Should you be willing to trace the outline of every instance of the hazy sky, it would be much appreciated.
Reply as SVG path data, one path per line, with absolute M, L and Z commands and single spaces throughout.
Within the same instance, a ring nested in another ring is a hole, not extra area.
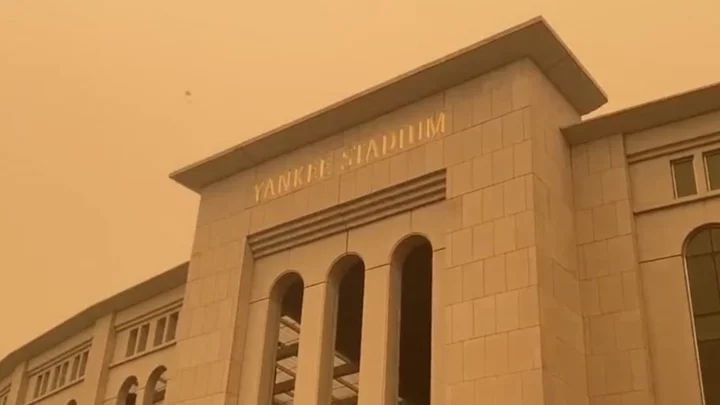
M 187 260 L 199 197 L 166 178 L 171 171 L 538 15 L 544 16 L 609 95 L 610 103 L 599 111 L 607 112 L 644 101 L 720 81 L 720 27 L 717 0 L 654 1 L 642 0 L 589 2 L 574 0 L 399 0 L 248 2 L 237 1 L 137 0 L 5 0 L 0 3 L 0 275 L 0 357 L 91 304 Z

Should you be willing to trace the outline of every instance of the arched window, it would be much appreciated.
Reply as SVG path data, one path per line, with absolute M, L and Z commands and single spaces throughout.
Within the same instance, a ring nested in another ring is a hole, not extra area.
M 136 377 L 132 376 L 126 379 L 122 384 L 118 394 L 116 404 L 119 405 L 136 405 L 137 399 L 138 381 Z
M 276 350 L 267 356 L 273 359 L 263 369 L 262 383 L 265 387 L 264 392 L 269 392 L 269 398 L 262 401 L 270 405 L 276 404 L 293 405 L 294 397 L 301 325 L 301 320 L 304 285 L 302 278 L 296 273 L 290 273 L 281 277 L 273 288 L 270 299 L 270 310 L 268 316 L 268 325 L 267 336 L 269 344 Z
M 432 306 L 432 261 L 433 253 L 431 243 L 423 236 L 413 235 L 400 243 L 393 256 L 393 271 L 400 272 L 395 277 L 399 282 L 399 305 L 400 306 L 398 383 L 397 391 L 399 404 L 430 405 L 431 364 Z
M 688 275 L 693 314 L 701 374 L 706 405 L 720 405 L 720 346 L 720 225 L 705 226 L 691 234 L 685 245 L 684 253 Z
M 336 404 L 353 404 L 357 402 L 359 387 L 359 366 L 360 362 L 363 308 L 365 272 L 364 262 L 357 255 L 347 255 L 337 261 L 331 270 L 329 279 L 332 284 L 333 299 L 335 304 L 334 313 L 335 313 L 333 370 L 329 403 Z
M 77 405 L 77 402 L 75 400 L 71 400 L 66 404 L 69 405 Z
M 150 375 L 145 390 L 143 402 L 143 405 L 162 405 L 164 402 L 166 393 L 167 377 L 167 369 L 163 366 L 158 366 Z

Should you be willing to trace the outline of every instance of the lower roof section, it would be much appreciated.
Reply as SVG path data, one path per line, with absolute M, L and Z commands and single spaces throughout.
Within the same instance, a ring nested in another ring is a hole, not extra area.
M 0 376 L 10 375 L 15 367 L 23 361 L 27 360 L 61 343 L 74 335 L 79 331 L 92 327 L 97 320 L 104 316 L 121 310 L 156 296 L 164 292 L 169 291 L 186 283 L 189 263 L 186 262 L 91 306 L 24 345 L 0 360 Z
M 467 81 L 520 59 L 527 58 L 532 60 L 577 111 L 583 116 L 608 102 L 605 94 L 541 16 L 528 21 L 344 100 L 247 141 L 173 173 L 169 176 L 191 190 L 199 191 L 206 186 L 263 162 L 327 137 Z
M 706 86 L 652 101 L 600 116 L 563 128 L 562 132 L 569 144 L 579 144 L 619 133 L 626 134 L 664 125 L 720 110 L 720 83 Z

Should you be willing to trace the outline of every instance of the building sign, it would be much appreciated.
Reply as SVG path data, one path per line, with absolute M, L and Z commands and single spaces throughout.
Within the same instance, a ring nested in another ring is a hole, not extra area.
M 254 199 L 257 204 L 281 196 L 319 181 L 381 159 L 425 142 L 445 133 L 446 123 L 446 112 L 439 112 L 412 124 L 401 126 L 393 131 L 377 134 L 368 139 L 357 143 L 351 146 L 340 149 L 282 173 L 262 180 L 254 185 Z

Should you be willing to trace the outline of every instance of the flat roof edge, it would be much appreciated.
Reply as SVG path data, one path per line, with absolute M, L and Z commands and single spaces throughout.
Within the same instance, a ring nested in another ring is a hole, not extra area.
M 220 152 L 171 173 L 170 178 L 193 191 L 200 192 L 204 187 L 246 169 L 305 145 L 387 113 L 523 58 L 532 59 L 581 115 L 591 112 L 608 102 L 606 95 L 542 16 L 538 16 L 508 29 L 365 90 Z M 277 137 L 283 137 L 283 142 L 278 142 Z
M 23 361 L 27 361 L 87 328 L 93 326 L 95 321 L 106 314 L 118 311 L 148 299 L 155 295 L 163 293 L 178 287 L 186 283 L 189 263 L 185 262 L 171 269 L 157 275 L 90 306 L 43 333 L 10 353 L 0 360 L 0 379 L 11 374 L 16 366 Z
M 678 93 L 609 113 L 562 128 L 562 132 L 569 144 L 578 144 L 587 142 L 620 133 L 627 134 L 665 125 L 675 122 L 688 119 L 715 111 L 720 110 L 720 82 Z

